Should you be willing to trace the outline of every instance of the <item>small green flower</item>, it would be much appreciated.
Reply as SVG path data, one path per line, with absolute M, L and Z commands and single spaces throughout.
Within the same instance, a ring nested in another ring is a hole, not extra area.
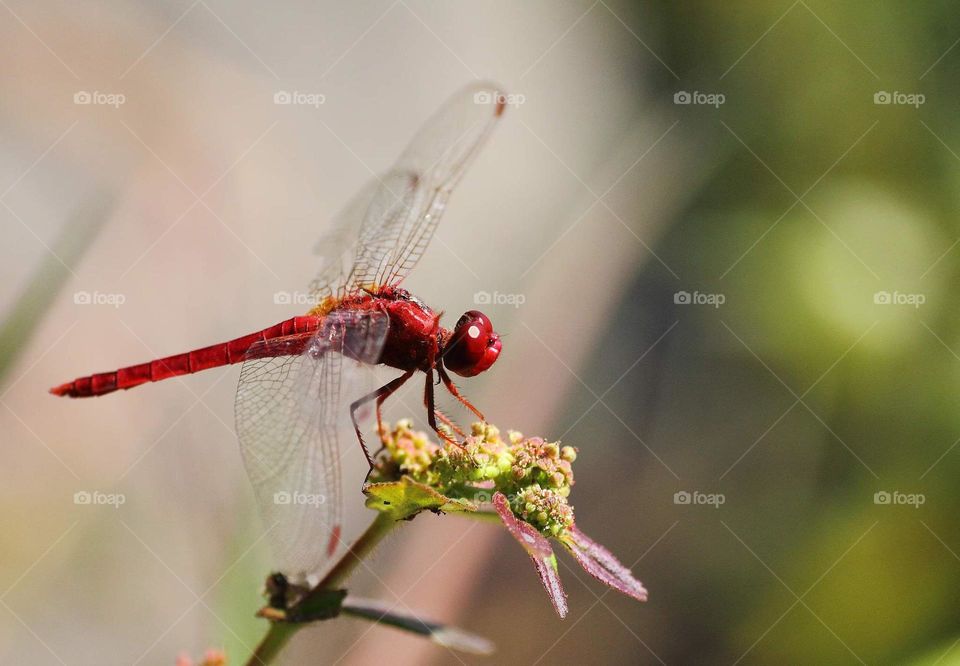
M 517 484 L 523 487 L 537 486 L 554 490 L 563 497 L 568 496 L 573 482 L 572 462 L 568 458 L 576 458 L 575 450 L 571 447 L 560 447 L 558 443 L 545 441 L 538 437 L 525 439 L 518 433 L 511 433 L 511 439 L 515 441 L 511 449 L 514 460 L 512 467 L 513 476 Z M 561 454 L 562 450 L 567 452 L 566 458 Z
M 518 493 L 510 503 L 512 512 L 523 520 L 534 526 L 543 534 L 549 536 L 557 536 L 563 533 L 573 525 L 574 519 L 572 507 L 567 503 L 565 496 L 560 494 L 556 489 L 542 488 L 536 484 Z
M 386 463 L 392 463 L 401 474 L 407 474 L 417 478 L 424 476 L 441 447 L 431 441 L 424 432 L 412 431 L 413 423 L 409 418 L 398 421 L 394 429 L 385 433 L 385 444 L 389 455 L 388 459 L 380 459 Z

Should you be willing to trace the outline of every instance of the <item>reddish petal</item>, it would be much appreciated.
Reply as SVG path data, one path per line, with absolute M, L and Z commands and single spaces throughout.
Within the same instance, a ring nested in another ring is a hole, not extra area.
M 568 609 L 565 593 L 561 583 L 557 569 L 557 562 L 549 541 L 532 526 L 526 522 L 518 520 L 511 511 L 508 500 L 503 494 L 498 492 L 493 496 L 493 504 L 502 521 L 510 533 L 524 548 L 533 561 L 542 582 L 557 612 L 561 618 L 566 616 Z
M 574 525 L 562 541 L 572 553 L 584 570 L 605 584 L 627 595 L 640 601 L 647 601 L 647 591 L 639 580 L 633 577 L 632 572 L 604 547 L 592 540 Z

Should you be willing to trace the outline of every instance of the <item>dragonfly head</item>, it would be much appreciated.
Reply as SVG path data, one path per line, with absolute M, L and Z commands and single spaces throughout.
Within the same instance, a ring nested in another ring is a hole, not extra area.
M 493 326 L 486 314 L 472 309 L 461 316 L 442 350 L 443 365 L 460 376 L 471 377 L 487 370 L 497 359 L 501 350 L 500 336 L 493 330 Z

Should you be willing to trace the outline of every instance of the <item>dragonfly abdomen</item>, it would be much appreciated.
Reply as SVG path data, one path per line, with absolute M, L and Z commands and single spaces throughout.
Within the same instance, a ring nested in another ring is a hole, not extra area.
M 107 394 L 117 390 L 133 388 L 142 384 L 193 373 L 212 368 L 242 362 L 251 346 L 258 342 L 292 335 L 313 333 L 317 329 L 322 318 L 314 316 L 297 316 L 257 332 L 225 342 L 156 360 L 79 378 L 51 389 L 51 393 L 61 396 L 76 397 L 93 397 Z

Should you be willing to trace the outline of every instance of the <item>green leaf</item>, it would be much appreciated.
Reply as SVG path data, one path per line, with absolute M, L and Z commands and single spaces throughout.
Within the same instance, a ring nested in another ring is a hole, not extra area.
M 396 520 L 410 519 L 424 510 L 449 512 L 464 511 L 477 511 L 477 506 L 467 500 L 450 498 L 428 486 L 413 480 L 410 476 L 403 476 L 400 481 L 368 484 L 363 490 L 367 496 L 366 507 L 391 515 Z

